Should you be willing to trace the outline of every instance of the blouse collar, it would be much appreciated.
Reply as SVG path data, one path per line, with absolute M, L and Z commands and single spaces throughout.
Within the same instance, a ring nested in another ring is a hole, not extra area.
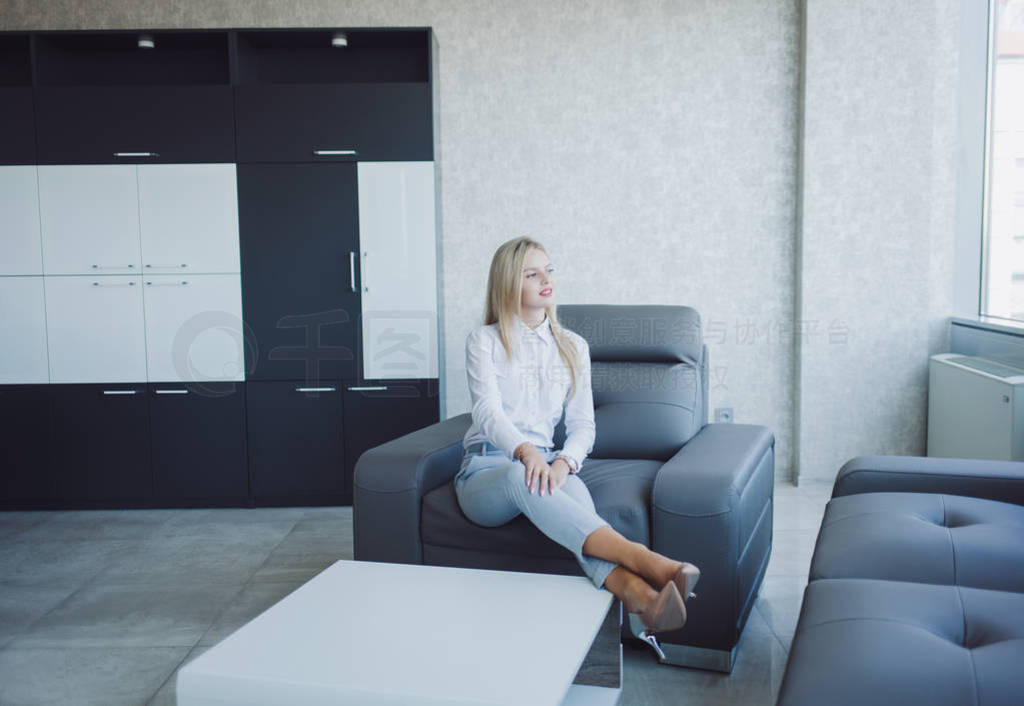
M 549 318 L 545 313 L 545 317 L 541 324 L 534 328 L 529 326 L 517 316 L 515 316 L 518 326 L 521 335 L 526 337 L 534 335 L 547 342 L 553 343 L 554 339 Z

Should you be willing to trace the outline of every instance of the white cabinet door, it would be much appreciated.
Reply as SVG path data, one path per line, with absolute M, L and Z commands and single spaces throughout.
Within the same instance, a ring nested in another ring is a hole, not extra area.
M 37 169 L 35 165 L 0 166 L 0 275 L 38 275 L 43 274 L 40 235 Z
M 146 380 L 146 365 L 142 281 L 140 276 L 48 276 L 44 278 L 46 298 L 46 318 L 49 349 L 50 383 L 137 382 Z
M 240 272 L 236 172 L 235 164 L 159 164 L 138 166 L 139 201 L 143 268 L 145 273 L 236 273 Z
M 3 333 L 3 344 L 0 348 L 0 384 L 40 384 L 49 382 L 43 276 L 13 276 L 0 278 L 0 329 Z
M 151 275 L 143 278 L 145 302 L 148 380 L 152 382 L 188 382 L 212 380 L 244 381 L 244 359 L 240 275 Z
M 358 191 L 362 292 L 363 375 L 366 379 L 438 377 L 438 369 L 434 166 L 432 162 L 361 162 L 358 166 Z
M 141 272 L 138 201 L 138 191 L 135 165 L 39 165 L 38 173 L 44 273 L 49 274 L 128 274 Z

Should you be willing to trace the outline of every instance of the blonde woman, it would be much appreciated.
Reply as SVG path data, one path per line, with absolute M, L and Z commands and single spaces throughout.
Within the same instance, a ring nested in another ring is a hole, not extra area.
M 544 534 L 573 552 L 588 577 L 599 588 L 605 587 L 622 600 L 629 612 L 638 614 L 650 633 L 681 628 L 687 619 L 684 597 L 690 597 L 700 573 L 695 565 L 672 560 L 622 536 L 597 514 L 590 492 L 578 473 L 585 458 L 594 447 L 595 431 L 588 342 L 576 333 L 563 328 L 556 318 L 554 271 L 544 246 L 525 236 L 503 243 L 494 254 L 488 278 L 485 323 L 471 332 L 466 341 L 466 368 L 472 404 L 472 423 L 464 438 L 465 456 L 453 483 L 462 512 L 474 523 L 491 527 L 505 524 L 523 512 Z M 566 439 L 562 449 L 553 449 L 553 431 L 565 411 Z

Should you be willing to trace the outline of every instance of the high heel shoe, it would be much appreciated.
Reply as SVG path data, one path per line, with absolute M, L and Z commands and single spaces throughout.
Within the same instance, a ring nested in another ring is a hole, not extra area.
M 641 620 L 647 632 L 652 633 L 679 629 L 684 626 L 687 618 L 685 604 L 674 582 L 668 582 L 646 609 L 638 613 Z
M 676 587 L 678 591 L 685 601 L 691 598 L 696 598 L 696 595 L 693 591 L 700 577 L 700 571 L 698 567 L 692 564 L 684 562 L 673 576 L 671 581 Z

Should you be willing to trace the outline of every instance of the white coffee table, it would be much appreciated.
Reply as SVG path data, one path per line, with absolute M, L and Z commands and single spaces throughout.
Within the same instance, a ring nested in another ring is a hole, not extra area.
M 340 560 L 178 671 L 176 687 L 178 706 L 377 704 L 616 704 L 621 689 L 571 684 L 608 613 L 614 595 L 593 585 L 586 577 Z

